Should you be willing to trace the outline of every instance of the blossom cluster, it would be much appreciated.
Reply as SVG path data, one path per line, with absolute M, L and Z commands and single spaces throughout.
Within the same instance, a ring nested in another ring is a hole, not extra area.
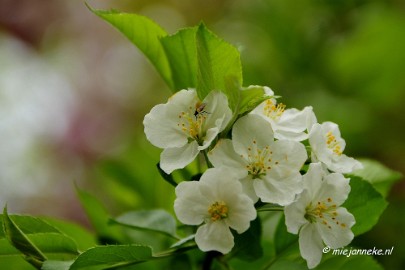
M 288 232 L 299 235 L 300 253 L 307 262 L 308 267 L 312 268 L 320 263 L 324 244 L 335 249 L 349 244 L 353 238 L 351 228 L 355 222 L 353 215 L 341 206 L 347 198 L 350 191 L 349 179 L 342 175 L 363 167 L 361 163 L 344 154 L 345 142 L 342 138 L 337 124 L 330 122 L 318 123 L 312 107 L 308 106 L 301 110 L 289 108 L 277 101 L 272 90 L 267 87 L 262 87 L 267 98 L 247 114 L 237 115 L 230 109 L 226 95 L 219 91 L 211 91 L 203 100 L 199 99 L 197 92 L 193 89 L 179 91 L 169 99 L 167 103 L 157 105 L 145 117 L 144 122 L 146 138 L 154 145 L 163 149 L 160 159 L 160 168 L 168 174 L 193 162 L 200 153 L 205 157 L 208 169 L 203 173 L 199 181 L 182 181 L 176 188 L 175 212 L 179 221 L 185 224 L 198 226 L 195 236 L 196 245 L 203 251 L 218 251 L 224 254 L 229 253 L 234 245 L 234 233 L 240 234 L 249 229 L 250 222 L 257 217 L 256 202 L 275 204 L 284 207 L 285 221 Z

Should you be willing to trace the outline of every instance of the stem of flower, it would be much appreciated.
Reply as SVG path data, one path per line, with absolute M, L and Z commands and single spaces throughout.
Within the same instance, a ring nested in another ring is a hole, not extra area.
M 205 149 L 203 152 L 202 150 L 203 156 L 204 154 L 204 158 L 208 168 L 213 168 L 213 166 L 209 160 L 208 155 Z

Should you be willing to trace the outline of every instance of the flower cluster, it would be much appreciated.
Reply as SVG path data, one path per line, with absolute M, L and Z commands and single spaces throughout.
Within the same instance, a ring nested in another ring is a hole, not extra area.
M 355 222 L 353 215 L 340 205 L 347 199 L 350 190 L 349 179 L 342 174 L 351 172 L 362 167 L 361 163 L 343 154 L 345 143 L 336 124 L 330 122 L 318 123 L 312 107 L 305 107 L 302 111 L 293 108 L 287 109 L 285 105 L 277 101 L 271 88 L 263 87 L 266 98 L 248 113 L 238 114 L 229 108 L 227 97 L 223 92 L 211 91 L 203 100 L 199 99 L 196 91 L 192 89 L 179 91 L 164 104 L 157 105 L 145 116 L 144 123 L 146 136 L 153 145 L 164 149 L 161 154 L 160 165 L 161 169 L 168 174 L 177 169 L 182 169 L 195 160 L 201 152 L 205 158 L 208 169 L 204 172 L 198 181 L 182 181 L 176 188 L 176 197 L 174 209 L 179 221 L 185 224 L 198 226 L 195 237 L 196 244 L 203 251 L 215 250 L 225 254 L 231 251 L 234 245 L 234 233 L 240 234 L 249 229 L 250 223 L 257 215 L 255 206 L 257 202 L 276 204 L 284 207 L 287 230 L 294 234 L 299 234 L 299 244 L 301 255 L 307 262 L 308 267 L 312 268 L 319 264 L 324 244 L 334 248 L 340 248 L 350 243 L 353 238 L 351 228 Z

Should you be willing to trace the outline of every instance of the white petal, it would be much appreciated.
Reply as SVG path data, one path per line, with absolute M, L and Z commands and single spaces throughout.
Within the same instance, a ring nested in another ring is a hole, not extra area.
M 350 214 L 344 207 L 339 207 L 336 211 L 337 215 L 333 221 L 329 216 L 327 219 L 327 225 L 317 221 L 317 225 L 322 238 L 326 245 L 327 245 L 334 249 L 343 247 L 349 244 L 353 240 L 354 236 L 353 232 L 351 231 L 351 227 L 355 224 L 355 220 L 352 214 Z
M 306 209 L 305 209 L 310 199 L 306 190 L 305 190 L 300 194 L 298 195 L 298 199 L 284 208 L 285 218 L 285 223 L 287 227 L 288 232 L 295 234 L 298 234 L 299 229 L 304 225 L 310 222 L 307 222 L 309 221 L 305 219 Z
M 198 149 L 199 151 L 204 150 L 208 148 L 211 144 L 214 139 L 215 139 L 219 132 L 219 129 L 216 127 L 215 127 L 208 130 L 207 131 L 204 138 L 203 145 L 199 146 Z
M 229 198 L 226 201 L 229 206 L 229 213 L 228 217 L 224 220 L 228 226 L 234 229 L 240 234 L 246 231 L 250 226 L 250 222 L 256 218 L 257 214 L 253 201 L 246 195 L 242 193 L 235 194 L 236 198 L 231 201 Z
M 322 257 L 322 253 L 323 245 L 322 240 L 316 228 L 313 224 L 307 223 L 309 224 L 304 225 L 300 231 L 299 238 L 299 244 L 301 256 L 307 261 L 308 268 L 312 269 L 320 263 Z
M 267 176 L 262 179 L 254 179 L 254 188 L 256 193 L 263 202 L 275 203 L 281 205 L 287 205 L 293 202 L 295 198 L 295 196 L 303 190 L 302 181 L 302 175 L 298 172 L 285 178 L 279 179 L 273 179 Z
M 207 112 L 205 124 L 206 130 L 214 127 L 218 128 L 219 132 L 223 131 L 231 119 L 232 117 L 232 112 L 228 105 L 228 101 L 226 96 L 224 93 L 217 91 L 211 91 L 205 98 L 203 102 L 206 104 L 205 111 Z
M 191 142 L 182 147 L 176 148 L 165 148 L 161 154 L 160 166 L 162 170 L 169 174 L 174 170 L 183 168 L 187 165 L 192 162 L 199 153 L 198 148 L 198 144 L 195 140 Z
M 216 145 L 208 154 L 209 159 L 212 164 L 216 167 L 224 166 L 232 168 L 238 171 L 238 175 L 239 173 L 241 178 L 247 174 L 247 170 L 245 168 L 245 163 L 243 159 L 234 151 L 232 141 L 228 139 L 221 139 Z
M 222 221 L 217 221 L 215 222 L 211 222 L 203 225 L 198 228 L 196 233 L 195 240 L 200 250 L 205 252 L 214 250 L 220 252 L 224 254 L 230 252 L 234 245 L 234 239 L 232 234 L 228 226 Z
M 250 175 L 246 175 L 243 179 L 240 180 L 241 183 L 243 188 L 243 192 L 255 203 L 257 202 L 259 198 L 256 193 L 254 186 L 254 181 Z
M 270 149 L 273 153 L 272 158 L 272 168 L 269 173 L 273 176 L 274 174 L 280 177 L 284 177 L 288 176 L 293 173 L 298 172 L 302 167 L 307 159 L 307 153 L 304 145 L 301 143 L 293 141 L 280 140 L 275 142 L 271 145 Z
M 177 147 L 181 147 L 187 143 L 187 137 L 177 126 L 178 112 L 173 112 L 169 105 L 165 104 L 159 104 L 152 108 L 152 109 L 145 117 L 143 122 L 144 126 L 144 131 L 148 140 L 154 145 L 160 148 Z
M 199 190 L 199 182 L 192 181 L 190 182 L 183 182 L 178 185 L 175 190 L 177 198 L 174 203 L 174 210 L 178 219 L 184 224 L 193 225 L 198 225 L 202 223 L 208 214 L 208 209 L 210 205 L 206 198 L 202 196 Z
M 336 158 L 338 159 L 332 161 L 328 168 L 333 171 L 341 173 L 350 173 L 354 171 L 355 170 L 360 169 L 362 168 L 362 164 L 358 161 L 353 158 L 347 156 L 343 154 Z
M 329 197 L 335 205 L 339 206 L 346 200 L 351 189 L 349 183 L 349 179 L 345 178 L 342 174 L 338 173 L 332 173 L 324 176 L 323 184 L 319 190 L 318 194 L 314 198 L 314 200 L 319 201 L 327 201 Z
M 253 114 L 249 114 L 242 117 L 234 124 L 232 134 L 233 145 L 235 150 L 239 155 L 244 155 L 246 158 L 248 154 L 248 148 L 253 146 L 253 144 L 257 146 L 258 149 L 262 149 L 270 145 L 273 141 L 273 132 L 270 125 L 263 117 Z
M 323 185 L 322 186 L 323 181 L 323 177 L 327 174 L 326 173 L 321 163 L 311 163 L 307 172 L 303 177 L 303 184 L 304 188 L 308 191 L 310 198 L 313 199 L 319 194 L 319 191 Z

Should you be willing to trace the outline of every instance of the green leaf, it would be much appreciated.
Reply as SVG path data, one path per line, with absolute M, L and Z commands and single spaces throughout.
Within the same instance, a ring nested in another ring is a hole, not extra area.
M 182 29 L 173 35 L 162 37 L 160 40 L 165 51 L 172 73 L 172 80 L 174 84 L 174 88 L 178 90 L 190 88 L 195 88 L 197 84 L 197 58 L 196 39 L 197 27 L 189 28 Z
M 70 266 L 72 265 L 73 261 L 58 261 L 48 260 L 44 262 L 42 267 L 41 270 L 69 270 Z
M 4 231 L 3 235 L 7 238 L 0 239 L 0 261 L 7 260 L 10 265 L 17 264 L 21 264 L 21 255 L 25 255 L 24 259 L 36 268 L 39 269 L 44 261 L 50 258 L 58 260 L 72 259 L 79 254 L 76 243 L 73 239 L 62 233 L 55 227 L 47 223 L 45 220 L 30 216 L 8 215 L 6 209 L 1 217 L 3 222 Z
M 42 264 L 47 258 L 30 240 L 13 221 L 8 215 L 7 208 L 4 208 L 2 222 L 3 220 L 3 225 L 4 233 L 6 237 L 9 241 L 15 247 L 22 253 L 26 256 L 25 259 L 35 267 L 40 268 Z
M 322 256 L 324 257 L 321 263 L 314 269 L 317 270 L 328 270 L 332 269 L 345 270 L 359 269 L 376 270 L 384 270 L 371 256 L 351 256 L 349 257 L 329 254 L 326 256 Z
M 168 34 L 158 25 L 147 17 L 135 14 L 122 13 L 115 11 L 110 11 L 94 10 L 89 7 L 91 11 L 112 25 L 127 37 L 134 45 L 138 47 L 151 62 L 168 85 L 173 89 L 174 87 L 171 77 L 171 73 L 168 61 L 163 48 L 159 40 L 162 37 Z
M 114 246 L 103 246 L 92 248 L 86 251 L 79 256 L 70 267 L 70 270 L 82 269 L 86 269 L 91 267 L 91 269 L 113 269 L 121 267 L 135 264 L 147 261 L 152 259 L 152 252 L 151 248 L 147 246 L 128 245 L 118 245 Z
M 224 91 L 226 88 L 226 84 L 225 79 L 229 77 L 235 77 L 238 85 L 243 85 L 242 72 L 242 68 L 240 60 L 240 53 L 236 48 L 218 37 L 204 26 L 204 24 L 200 24 L 196 35 L 197 47 L 197 59 L 198 63 L 197 70 L 197 91 L 198 95 L 201 100 L 212 90 L 217 90 Z M 233 94 L 231 95 L 226 93 L 233 110 L 234 110 L 237 102 Z
M 85 250 L 96 245 L 96 239 L 94 234 L 88 231 L 88 230 L 77 224 L 66 221 L 49 218 L 41 218 L 46 222 L 61 232 L 75 241 L 79 250 Z
M 342 207 L 346 207 L 348 211 L 354 215 L 356 223 L 352 228 L 353 234 L 358 235 L 368 231 L 377 223 L 380 216 L 383 212 L 387 205 L 387 203 L 380 193 L 375 190 L 369 182 L 365 181 L 359 177 L 352 177 L 350 181 L 351 191 L 348 198 Z
M 263 250 L 261 244 L 261 236 L 262 232 L 261 223 L 259 217 L 252 221 L 248 230 L 244 233 L 240 234 L 235 233 L 235 245 L 232 250 L 229 256 L 232 257 L 236 257 L 239 259 L 246 261 L 253 261 L 258 259 L 263 256 Z
M 138 211 L 134 211 L 128 212 L 112 220 L 114 222 L 118 224 L 130 227 L 135 229 L 151 231 L 164 234 L 176 239 L 178 239 L 176 236 L 176 222 L 173 216 L 167 212 L 159 209 L 159 210 Z
M 295 235 L 288 232 L 285 223 L 285 217 L 283 214 L 276 228 L 274 239 L 274 243 L 276 251 L 276 254 L 280 253 L 284 250 L 298 241 L 298 235 Z
M 240 91 L 240 97 L 238 114 L 241 115 L 248 113 L 258 106 L 261 103 L 267 99 L 271 98 L 271 96 L 266 96 L 265 94 L 264 87 L 260 86 L 252 86 L 245 88 Z
M 379 192 L 385 197 L 387 196 L 391 188 L 394 183 L 402 178 L 402 174 L 398 172 L 392 170 L 377 161 L 368 159 L 360 159 L 360 160 L 364 167 L 363 169 L 355 171 L 351 174 L 360 177 L 372 184 L 375 189 Z
M 92 195 L 88 193 L 81 190 L 77 189 L 77 193 L 80 201 L 96 232 L 101 242 L 110 243 L 125 242 L 124 237 L 120 229 L 109 225 L 109 221 L 111 217 L 99 200 Z

